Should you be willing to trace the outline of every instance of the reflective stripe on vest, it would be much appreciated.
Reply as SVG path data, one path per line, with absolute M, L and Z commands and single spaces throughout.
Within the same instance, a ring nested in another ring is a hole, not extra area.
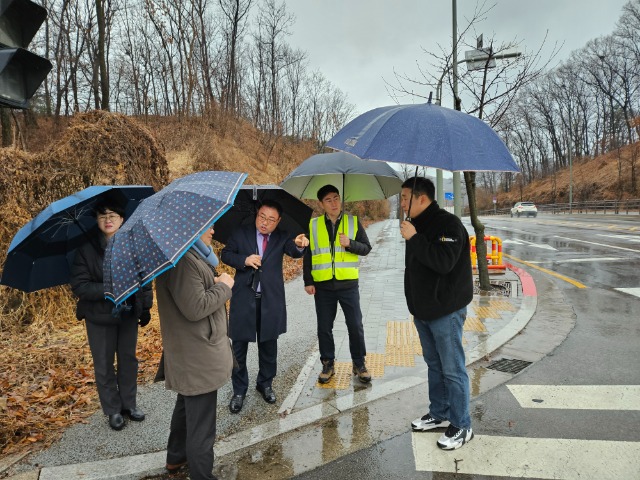
M 343 232 L 351 239 L 355 238 L 358 228 L 357 216 L 343 215 L 338 226 L 333 248 L 335 252 L 333 256 L 328 232 L 324 216 L 312 219 L 310 223 L 310 247 L 312 258 L 312 276 L 315 282 L 331 280 L 334 276 L 338 280 L 351 280 L 358 279 L 358 256 L 345 250 L 339 243 L 339 232 Z

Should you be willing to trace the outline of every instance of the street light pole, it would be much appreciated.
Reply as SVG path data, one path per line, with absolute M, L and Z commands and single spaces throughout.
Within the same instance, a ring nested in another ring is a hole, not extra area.
M 452 38 L 453 42 L 452 57 L 453 79 L 454 109 L 459 111 L 458 90 L 457 39 L 457 0 L 452 0 L 452 27 L 453 33 Z M 460 188 L 460 183 L 461 179 L 460 172 L 453 172 L 453 177 L 454 213 L 457 217 L 461 218 L 462 214 Z

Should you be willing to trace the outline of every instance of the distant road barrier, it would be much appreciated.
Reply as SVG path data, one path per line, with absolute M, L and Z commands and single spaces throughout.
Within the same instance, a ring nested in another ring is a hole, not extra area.
M 503 264 L 502 241 L 499 237 L 493 236 L 485 236 L 483 240 L 491 242 L 491 249 L 487 248 L 487 251 L 492 253 L 487 253 L 486 258 L 488 264 L 486 268 L 496 270 L 503 270 L 507 267 Z M 477 266 L 476 236 L 470 236 L 470 245 L 471 243 L 470 251 L 472 267 L 475 270 Z
M 607 200 L 579 201 L 570 203 L 539 204 L 534 202 L 538 208 L 538 212 L 557 214 L 607 214 L 636 215 L 640 215 L 640 199 L 630 199 L 628 200 Z M 510 215 L 510 208 L 496 208 L 498 209 L 484 210 L 477 213 L 480 215 Z M 465 215 L 469 214 L 467 206 Z

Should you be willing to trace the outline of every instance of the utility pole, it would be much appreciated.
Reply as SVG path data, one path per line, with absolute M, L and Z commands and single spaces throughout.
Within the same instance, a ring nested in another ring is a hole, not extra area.
M 460 102 L 458 98 L 458 82 L 457 49 L 457 0 L 452 0 L 452 26 L 453 33 L 452 37 L 453 43 L 452 57 L 453 79 L 454 109 L 460 111 Z M 461 186 L 460 188 L 461 179 L 460 172 L 453 172 L 454 214 L 461 219 L 462 214 L 461 201 Z

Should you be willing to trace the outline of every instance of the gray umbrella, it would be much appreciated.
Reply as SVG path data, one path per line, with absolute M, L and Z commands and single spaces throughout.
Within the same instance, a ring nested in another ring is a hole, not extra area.
M 317 199 L 317 191 L 323 186 L 329 184 L 334 185 L 340 192 L 343 202 L 384 199 L 399 193 L 403 181 L 396 171 L 386 163 L 373 161 L 363 160 L 351 154 L 343 152 L 333 152 L 335 153 L 318 154 L 311 156 L 289 174 L 280 185 L 285 190 L 298 198 L 309 199 Z

